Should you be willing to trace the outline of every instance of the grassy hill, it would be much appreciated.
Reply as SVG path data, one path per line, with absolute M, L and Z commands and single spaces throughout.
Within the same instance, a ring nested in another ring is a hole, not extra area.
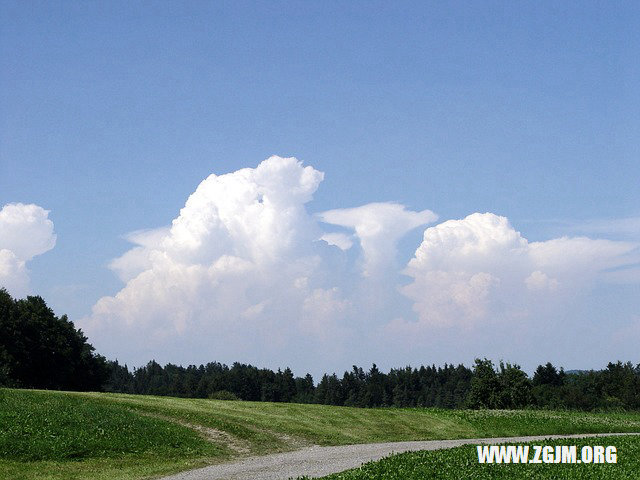
M 430 409 L 362 409 L 313 405 L 209 400 L 127 395 L 2 389 L 0 393 L 0 479 L 132 479 L 147 478 L 243 456 L 290 450 L 309 444 L 328 445 L 390 441 L 544 434 L 640 431 L 640 414 L 596 414 L 538 411 L 454 411 Z

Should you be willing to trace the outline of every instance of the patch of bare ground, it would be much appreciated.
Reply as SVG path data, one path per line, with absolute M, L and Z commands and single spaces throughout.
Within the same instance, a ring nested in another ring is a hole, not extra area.
M 238 438 L 224 431 L 183 421 L 172 417 L 144 412 L 138 411 L 136 412 L 142 415 L 155 418 L 177 424 L 198 432 L 204 438 L 208 441 L 217 444 L 221 444 L 238 456 L 248 456 L 251 452 L 250 443 L 244 440 Z
M 208 440 L 214 443 L 221 443 L 224 445 L 236 454 L 242 456 L 247 455 L 251 452 L 249 443 L 243 440 L 237 438 L 227 432 L 212 428 L 180 421 L 178 421 L 179 424 L 198 432 Z
M 281 433 L 271 431 L 267 432 L 272 435 L 289 447 L 293 450 L 301 449 L 305 447 L 314 446 L 315 445 L 305 439 L 300 437 L 296 437 Z

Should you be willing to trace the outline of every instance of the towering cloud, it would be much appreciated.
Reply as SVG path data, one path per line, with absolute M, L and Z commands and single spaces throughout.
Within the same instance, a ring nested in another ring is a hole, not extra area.
M 428 345 L 429 352 L 448 351 L 470 339 L 481 339 L 472 354 L 492 354 L 486 349 L 495 333 L 478 336 L 483 327 L 500 325 L 527 326 L 544 318 L 551 322 L 563 318 L 576 296 L 590 293 L 592 285 L 614 275 L 614 270 L 637 261 L 637 243 L 562 237 L 543 242 L 528 242 L 505 218 L 489 213 L 476 213 L 460 220 L 450 220 L 425 229 L 423 241 L 407 265 L 397 267 L 396 250 L 399 239 L 412 229 L 434 222 L 438 217 L 429 210 L 414 212 L 397 203 L 374 203 L 354 208 L 329 210 L 312 216 L 306 210 L 324 174 L 294 159 L 274 156 L 254 167 L 204 179 L 169 226 L 128 235 L 133 247 L 109 265 L 125 284 L 115 295 L 103 297 L 94 306 L 91 316 L 79 322 L 100 351 L 111 357 L 120 356 L 137 363 L 151 359 L 192 362 L 213 360 L 255 362 L 274 366 L 290 364 L 314 371 L 389 358 L 394 364 L 425 361 L 425 357 L 404 357 L 412 343 L 420 356 Z M 452 357 L 442 356 L 427 361 L 450 361 Z
M 396 244 L 407 232 L 425 224 L 434 222 L 438 216 L 429 210 L 424 210 L 420 212 L 407 211 L 405 207 L 396 203 L 372 203 L 360 207 L 330 210 L 320 214 L 320 218 L 326 223 L 353 229 L 362 247 L 364 259 L 363 276 L 371 276 L 381 272 L 392 266 L 396 253 Z M 328 234 L 324 237 L 331 243 L 342 246 L 334 234 Z M 348 245 L 342 240 L 344 246 Z
M 291 158 L 270 157 L 255 168 L 247 168 L 222 176 L 211 175 L 198 186 L 169 228 L 131 234 L 128 238 L 138 246 L 112 262 L 111 266 L 127 284 L 114 297 L 104 297 L 94 307 L 87 329 L 107 337 L 125 331 L 134 338 L 144 335 L 151 350 L 171 342 L 182 345 L 202 342 L 223 355 L 246 354 L 256 346 L 267 355 L 299 334 L 331 331 L 336 312 L 344 312 L 347 307 L 337 286 L 327 280 L 321 255 L 334 248 L 319 240 L 322 233 L 305 208 L 323 177 L 322 173 Z
M 56 242 L 53 222 L 47 218 L 50 212 L 34 204 L 15 203 L 5 205 L 0 212 L 0 286 L 5 287 L 13 296 L 21 297 L 29 293 L 29 277 L 26 263 L 36 256 L 44 253 L 53 248 Z

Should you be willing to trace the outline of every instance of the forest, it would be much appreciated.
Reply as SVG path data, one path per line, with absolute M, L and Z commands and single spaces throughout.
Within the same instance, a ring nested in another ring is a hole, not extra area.
M 18 300 L 12 298 L 6 290 L 0 288 L 0 386 L 59 390 L 92 391 L 231 400 L 309 403 L 363 407 L 425 407 L 493 409 L 545 408 L 593 411 L 602 410 L 640 410 L 640 364 L 611 362 L 602 370 L 574 371 L 567 372 L 549 363 L 539 365 L 530 378 L 518 365 L 502 362 L 496 365 L 489 359 L 477 359 L 471 368 L 461 365 L 429 366 L 394 368 L 385 374 L 374 364 L 367 370 L 355 365 L 340 376 L 335 373 L 325 375 L 316 383 L 310 374 L 295 376 L 290 368 L 272 370 L 235 362 L 231 367 L 217 362 L 185 367 L 168 363 L 162 366 L 153 360 L 141 368 L 132 368 L 98 354 L 81 331 L 64 315 L 58 318 L 41 297 L 33 296 Z

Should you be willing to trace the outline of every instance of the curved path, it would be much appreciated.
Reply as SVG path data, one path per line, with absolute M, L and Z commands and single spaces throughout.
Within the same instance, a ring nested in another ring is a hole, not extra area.
M 454 447 L 467 444 L 479 444 L 518 443 L 549 439 L 596 437 L 623 435 L 638 435 L 638 433 L 605 433 L 597 434 L 549 435 L 491 438 L 421 441 L 364 444 L 324 447 L 314 446 L 291 452 L 252 457 L 231 463 L 214 465 L 166 477 L 162 480 L 285 480 L 305 475 L 312 477 L 318 477 L 357 467 L 366 462 L 380 459 L 394 453 L 419 450 L 434 450 Z

